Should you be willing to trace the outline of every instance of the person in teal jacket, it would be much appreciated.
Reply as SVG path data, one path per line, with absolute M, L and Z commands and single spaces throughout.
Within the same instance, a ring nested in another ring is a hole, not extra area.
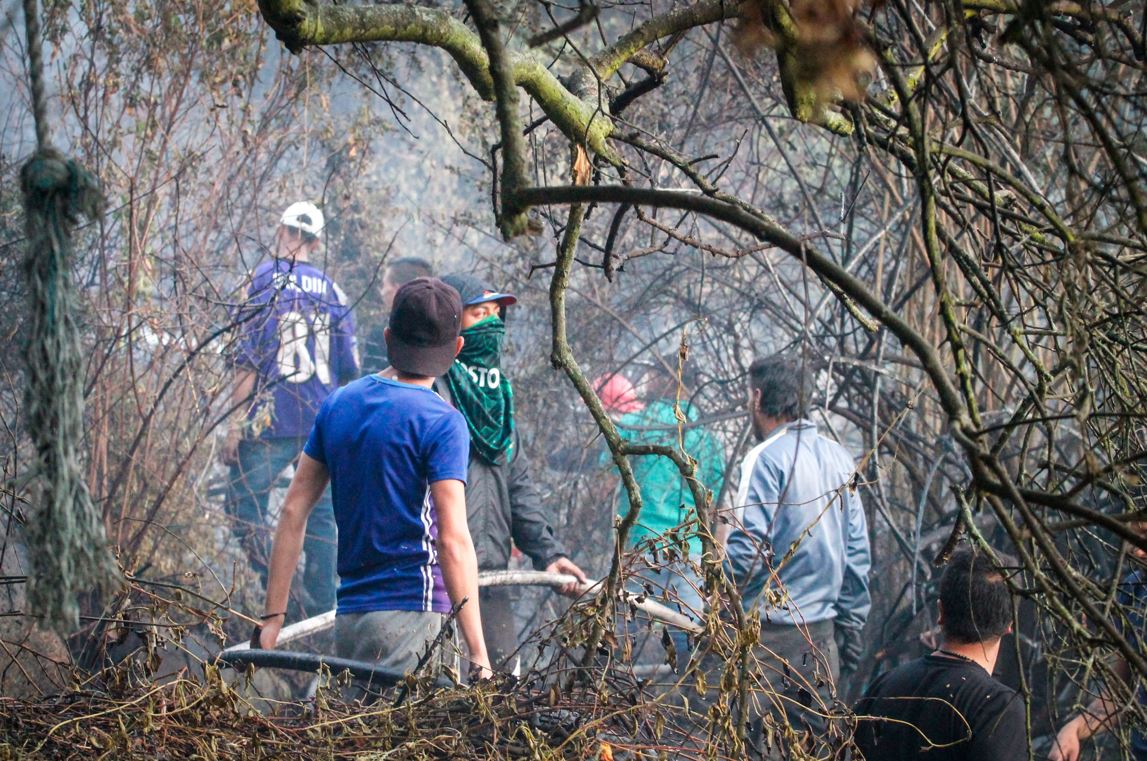
M 672 460 L 662 456 L 634 456 L 629 459 L 642 497 L 642 510 L 628 536 L 626 550 L 640 550 L 645 556 L 631 584 L 631 591 L 645 591 L 695 620 L 704 613 L 701 579 L 692 567 L 700 562 L 702 551 L 696 505 L 688 483 Z M 698 421 L 700 410 L 689 401 L 696 385 L 687 365 L 680 379 L 667 368 L 678 369 L 675 354 L 663 365 L 655 365 L 646 373 L 639 385 L 646 402 L 643 408 L 623 415 L 616 421 L 620 435 L 631 443 L 680 447 L 697 462 L 696 478 L 715 496 L 721 491 L 725 467 L 723 447 L 714 435 Z M 630 508 L 627 492 L 620 488 L 618 515 L 624 517 Z M 684 634 L 675 634 L 674 639 L 680 653 L 685 642 Z M 678 420 L 678 409 L 686 421 Z

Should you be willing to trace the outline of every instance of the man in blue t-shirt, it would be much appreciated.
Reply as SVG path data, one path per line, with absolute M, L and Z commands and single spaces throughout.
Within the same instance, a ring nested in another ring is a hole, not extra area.
M 324 219 L 321 210 L 307 202 L 298 202 L 285 209 L 275 236 L 273 258 L 260 264 L 253 272 L 245 300 L 237 312 L 238 341 L 230 359 L 236 377 L 231 399 L 233 411 L 246 413 L 231 425 L 220 456 L 230 467 L 227 506 L 234 532 L 254 568 L 266 581 L 269 535 L 266 526 L 269 493 L 278 474 L 299 455 L 321 403 L 335 388 L 356 378 L 359 370 L 353 316 L 344 293 L 334 281 L 309 261 L 319 248 Z M 305 541 L 304 610 L 312 614 L 331 610 L 335 601 L 335 525 L 328 496 L 316 509 Z
M 383 274 L 380 293 L 385 311 L 378 320 L 364 332 L 359 343 L 364 372 L 376 372 L 388 366 L 384 335 L 388 315 L 393 306 L 393 299 L 401 286 L 419 277 L 432 277 L 433 273 L 431 264 L 422 258 L 410 256 L 405 256 L 388 262 Z
M 437 278 L 419 278 L 402 287 L 396 296 L 385 336 L 391 367 L 340 388 L 323 403 L 287 494 L 272 550 L 266 607 L 259 645 L 273 649 L 285 616 L 289 588 L 310 512 L 330 480 L 338 529 L 338 568 L 340 579 L 336 620 L 336 649 L 338 656 L 377 663 L 391 671 L 410 672 L 439 633 L 452 606 L 463 604 L 456 617 L 472 663 L 487 675 L 490 666 L 481 627 L 476 555 L 467 524 L 465 490 L 469 452 L 469 432 L 464 418 L 431 389 L 434 379 L 445 372 L 464 343 L 459 336 L 462 308 L 458 293 Z

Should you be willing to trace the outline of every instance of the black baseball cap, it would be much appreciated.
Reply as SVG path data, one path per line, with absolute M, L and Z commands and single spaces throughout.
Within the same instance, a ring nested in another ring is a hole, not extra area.
M 474 275 L 461 273 L 453 273 L 443 276 L 442 281 L 458 291 L 463 307 L 492 301 L 497 302 L 502 308 L 516 303 L 517 299 L 515 295 L 497 291 L 484 281 Z
M 405 284 L 396 293 L 389 319 L 389 333 L 385 336 L 390 364 L 403 373 L 428 377 L 436 377 L 444 374 L 454 361 L 461 322 L 462 306 L 458 292 L 438 278 L 420 277 Z

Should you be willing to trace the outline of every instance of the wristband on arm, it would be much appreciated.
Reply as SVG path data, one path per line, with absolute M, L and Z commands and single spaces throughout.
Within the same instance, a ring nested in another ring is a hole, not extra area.
M 249 641 L 249 647 L 252 649 L 261 649 L 261 644 L 260 639 L 262 628 L 262 624 L 256 624 L 253 629 L 251 637 Z M 259 620 L 264 622 L 283 615 L 285 624 L 286 616 L 286 612 L 267 614 L 260 616 Z

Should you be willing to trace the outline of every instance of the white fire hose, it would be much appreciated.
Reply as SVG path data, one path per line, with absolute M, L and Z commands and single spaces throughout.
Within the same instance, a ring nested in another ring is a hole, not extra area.
M 571 583 L 577 583 L 577 578 L 571 575 L 536 571 L 509 570 L 505 571 L 480 572 L 478 582 L 480 587 L 507 586 L 546 586 L 559 588 Z M 623 590 L 622 595 L 624 600 L 653 619 L 695 634 L 702 632 L 702 628 L 690 618 L 650 599 L 640 599 L 638 595 Z M 284 645 L 294 640 L 327 630 L 334 625 L 336 611 L 332 610 L 284 627 L 279 632 L 278 645 Z M 598 594 L 604 582 L 600 580 L 578 585 L 577 594 L 582 595 L 589 593 Z M 241 642 L 226 648 L 223 652 L 234 652 L 249 649 L 249 642 Z

